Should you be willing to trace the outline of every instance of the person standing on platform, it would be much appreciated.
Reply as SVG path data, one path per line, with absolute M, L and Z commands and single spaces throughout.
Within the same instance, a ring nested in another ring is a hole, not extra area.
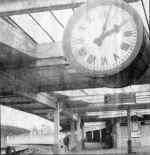
M 68 151 L 69 151 L 69 136 L 67 134 L 64 138 L 63 143 L 64 141 L 65 148 L 65 152 Z

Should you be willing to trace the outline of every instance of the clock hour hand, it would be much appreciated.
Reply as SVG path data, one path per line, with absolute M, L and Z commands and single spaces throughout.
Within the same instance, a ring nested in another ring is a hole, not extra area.
M 115 30 L 115 32 L 119 32 L 122 26 L 124 26 L 124 24 L 126 24 L 128 20 L 124 20 L 120 25 L 114 24 L 113 28 L 114 27 L 112 30 Z M 111 30 L 110 29 L 110 31 L 111 31 Z
M 103 39 L 108 36 L 114 33 L 118 33 L 123 25 L 127 22 L 125 21 L 123 21 L 120 25 L 114 24 L 113 29 L 110 30 L 105 32 L 102 37 Z
M 94 43 L 98 45 L 99 46 L 101 46 L 104 39 L 108 36 L 109 36 L 115 32 L 118 32 L 118 29 L 114 28 L 115 29 L 112 29 L 106 32 L 99 37 L 94 39 Z

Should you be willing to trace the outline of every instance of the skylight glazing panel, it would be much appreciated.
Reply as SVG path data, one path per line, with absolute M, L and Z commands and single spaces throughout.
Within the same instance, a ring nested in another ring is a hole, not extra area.
M 61 22 L 64 26 L 66 26 L 69 19 L 73 14 L 73 13 L 72 9 L 64 9 L 66 10 L 61 10 L 53 11 L 53 12 L 55 15 Z
M 46 34 L 32 19 L 29 15 L 25 14 L 21 15 L 17 15 L 9 17 L 16 22 L 23 30 L 33 38 L 36 42 L 40 44 L 41 43 L 48 43 L 52 41 L 50 39 Z
M 53 38 L 55 41 L 60 41 L 62 40 L 63 30 L 62 28 L 52 15 L 50 12 L 51 11 L 47 11 L 45 12 L 33 13 L 31 14 L 40 24 Z

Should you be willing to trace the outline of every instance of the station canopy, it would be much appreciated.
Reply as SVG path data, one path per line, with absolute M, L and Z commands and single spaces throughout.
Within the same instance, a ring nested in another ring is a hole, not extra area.
M 5 17 L 5 21 L 6 20 L 11 24 L 17 26 L 21 31 L 27 35 L 37 44 L 52 43 L 57 42 L 61 42 L 62 40 L 64 29 L 69 19 L 73 14 L 76 8 L 75 8 L 68 7 L 60 10 L 48 10 L 43 12 L 29 13 L 22 14 L 12 15 Z M 70 102 L 70 106 L 72 107 L 78 107 L 82 106 L 82 104 L 78 105 L 76 103 L 86 103 L 86 106 L 89 102 L 91 105 L 96 103 L 100 104 L 104 102 L 104 96 L 105 94 L 109 94 L 130 93 L 135 93 L 136 99 L 136 103 L 150 103 L 150 84 L 145 84 L 147 85 L 138 85 L 130 86 L 123 88 L 103 88 L 83 89 L 77 90 L 57 91 L 53 91 L 48 94 L 52 95 L 66 99 Z M 108 116 L 106 117 L 122 116 L 126 115 L 124 111 L 123 110 L 119 112 L 88 112 L 85 114 L 90 116 L 95 115 L 93 116 L 97 115 L 100 117 L 104 116 L 102 117 Z M 129 4 L 134 7 L 140 15 L 147 30 L 148 32 L 148 27 L 145 16 L 141 1 L 137 1 L 139 2 L 134 2 Z M 150 114 L 150 110 L 149 109 L 141 110 L 139 109 L 132 113 L 134 114 L 139 111 L 139 113 L 144 114 Z M 144 4 L 146 9 L 147 17 L 149 17 L 149 2 L 148 0 L 144 0 Z M 40 115 L 38 114 L 40 113 L 33 112 L 31 113 L 36 114 Z M 41 105 L 39 105 L 39 108 L 41 108 Z M 74 106 L 73 106 L 74 102 L 75 104 Z M 28 107 L 29 109 L 29 104 Z
M 70 102 L 70 106 L 72 106 L 75 108 L 79 106 L 82 107 L 82 104 L 87 103 L 87 107 L 88 105 L 88 103 L 94 106 L 95 106 L 95 104 L 103 106 L 105 104 L 105 95 L 107 94 L 118 97 L 119 94 L 124 94 L 122 95 L 131 94 L 135 94 L 135 104 L 141 104 L 150 103 L 150 85 L 148 84 L 144 85 L 135 85 L 122 88 L 104 88 L 86 89 L 75 90 L 59 91 L 58 91 L 53 92 L 57 95 L 61 95 L 67 97 L 67 98 Z M 126 110 L 119 110 L 119 109 L 116 111 L 106 111 L 86 112 L 86 115 L 89 116 L 97 116 L 100 118 L 107 118 L 107 117 L 111 118 L 116 117 L 120 117 L 127 116 L 127 114 Z M 137 110 L 132 110 L 132 111 L 131 115 L 135 115 L 139 113 L 140 115 L 145 114 L 150 114 L 150 109 L 135 109 Z M 128 102 L 122 103 L 112 103 L 115 104 L 124 104 L 129 105 L 133 103 L 126 101 Z M 80 103 L 79 105 L 76 103 Z

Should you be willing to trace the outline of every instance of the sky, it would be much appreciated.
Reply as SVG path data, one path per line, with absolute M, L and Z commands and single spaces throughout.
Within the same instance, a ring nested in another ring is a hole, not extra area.
M 21 127 L 28 129 L 31 129 L 36 126 L 36 127 L 40 127 L 43 123 L 44 124 L 51 126 L 52 130 L 54 129 L 53 127 L 53 123 L 47 120 L 41 118 L 37 116 L 26 113 L 21 111 L 15 110 L 14 109 L 3 106 L 0 106 L 1 110 L 1 124 L 4 125 L 11 125 Z M 148 29 L 145 18 L 142 7 L 141 2 L 136 2 L 138 3 L 133 3 L 131 4 L 137 11 L 140 15 L 147 29 L 148 31 Z M 144 0 L 145 7 L 146 7 L 147 14 L 149 17 L 149 0 Z M 64 15 L 61 20 L 63 20 L 64 17 L 64 19 L 65 21 Z

